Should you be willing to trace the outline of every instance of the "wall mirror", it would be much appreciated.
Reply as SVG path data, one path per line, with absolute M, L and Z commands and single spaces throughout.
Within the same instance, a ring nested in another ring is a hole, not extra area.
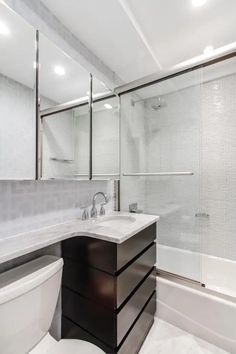
M 0 179 L 5 180 L 35 179 L 36 154 L 35 149 L 36 126 L 35 83 L 36 48 L 35 44 L 36 38 L 36 34 L 35 29 L 28 24 L 19 16 L 0 1 L 0 107 L 0 118 L 1 122 L 0 129 Z
M 92 76 L 87 71 L 44 36 L 40 35 L 39 47 L 40 87 L 41 128 L 40 168 L 40 179 L 76 179 L 81 180 L 118 178 L 119 174 L 119 106 L 117 97 L 106 87 L 104 83 Z

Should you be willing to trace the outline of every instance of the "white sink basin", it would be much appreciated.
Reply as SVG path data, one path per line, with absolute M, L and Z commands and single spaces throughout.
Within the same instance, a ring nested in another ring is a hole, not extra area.
M 116 215 L 118 216 L 109 216 L 102 218 L 102 220 L 97 222 L 98 225 L 103 227 L 116 228 L 117 228 L 129 225 L 136 221 L 136 218 L 132 216 L 122 216 Z

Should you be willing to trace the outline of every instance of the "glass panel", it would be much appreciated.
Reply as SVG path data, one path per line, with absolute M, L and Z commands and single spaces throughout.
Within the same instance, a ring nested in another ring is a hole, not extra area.
M 235 297 L 236 293 L 235 275 L 236 273 L 236 237 L 235 239 L 236 228 L 236 158 L 236 57 L 203 69 L 202 104 L 202 171 L 201 176 L 202 184 L 201 213 L 202 217 L 199 220 L 202 232 L 203 248 L 203 283 L 205 283 L 206 287 Z
M 74 109 L 59 113 L 43 118 L 43 152 L 42 175 L 42 179 L 50 179 L 54 178 L 59 179 L 88 179 L 89 175 L 89 123 L 88 104 Z
M 36 55 L 35 50 L 35 30 L 20 17 L 2 3 L 0 1 L 0 106 L 0 117 L 1 121 L 0 134 L 0 179 L 35 179 L 35 113 L 35 74 L 34 63 Z
M 119 97 L 112 97 L 105 100 L 100 101 L 93 104 L 93 179 L 119 179 Z
M 89 74 L 85 69 L 58 47 L 44 36 L 45 35 L 40 34 L 40 40 L 39 44 L 40 50 L 40 83 L 41 105 L 41 110 L 43 110 L 59 104 L 66 103 L 75 100 L 81 101 L 88 98 L 89 92 Z
M 201 71 L 196 71 L 158 84 L 147 87 L 121 97 L 121 210 L 128 210 L 130 203 L 138 202 L 138 208 L 147 213 L 160 215 L 158 231 L 158 268 L 168 272 L 177 274 L 201 282 L 201 263 L 200 259 L 201 241 L 201 234 L 197 216 L 200 212 L 200 144 L 201 112 L 202 108 L 201 99 Z M 132 174 L 142 174 L 137 176 Z

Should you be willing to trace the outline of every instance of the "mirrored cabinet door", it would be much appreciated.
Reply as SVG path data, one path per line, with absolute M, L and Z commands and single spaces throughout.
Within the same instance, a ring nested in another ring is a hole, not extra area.
M 44 35 L 40 34 L 39 48 L 40 56 L 40 101 L 42 129 L 42 156 L 41 179 L 89 179 L 89 144 L 90 138 L 89 125 L 89 104 L 90 74 L 77 62 L 59 48 Z
M 89 107 L 87 103 L 76 108 L 61 112 L 56 113 L 42 118 L 42 179 L 68 179 L 89 180 L 89 160 L 90 156 L 89 151 L 90 134 Z
M 0 102 L 0 179 L 35 179 L 36 154 L 35 149 L 36 124 L 35 111 L 35 76 L 36 58 L 35 45 L 36 35 L 35 30 L 20 17 L 2 3 L 0 1 Z
M 40 107 L 41 111 L 58 105 L 70 103 L 74 101 L 78 103 L 88 100 L 89 90 L 89 72 L 81 66 L 78 62 L 73 59 L 44 35 L 40 33 L 39 44 L 40 77 Z
M 93 118 L 92 141 L 92 179 L 119 179 L 119 97 L 112 95 L 100 101 L 95 101 L 93 104 Z

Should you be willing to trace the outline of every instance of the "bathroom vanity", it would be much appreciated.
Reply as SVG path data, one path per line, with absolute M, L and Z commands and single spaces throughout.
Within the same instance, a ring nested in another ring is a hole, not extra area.
M 64 265 L 62 284 L 62 338 L 83 339 L 95 344 L 108 354 L 133 354 L 138 352 L 153 322 L 156 308 L 156 279 L 155 274 L 156 252 L 156 223 L 159 217 L 150 215 L 118 212 L 110 212 L 109 215 L 84 221 L 77 219 L 18 235 L 0 243 L 0 260 L 1 264 L 28 254 L 44 249 L 47 255 L 50 255 L 47 246 L 61 243 L 61 248 Z
M 156 262 L 156 223 L 154 223 L 121 244 L 85 237 L 75 237 L 62 242 L 62 254 L 64 261 L 64 265 L 62 293 L 62 337 L 83 339 L 93 343 L 109 354 L 117 353 L 121 354 L 132 354 L 138 352 L 153 322 L 156 308 L 156 280 L 154 266 Z

